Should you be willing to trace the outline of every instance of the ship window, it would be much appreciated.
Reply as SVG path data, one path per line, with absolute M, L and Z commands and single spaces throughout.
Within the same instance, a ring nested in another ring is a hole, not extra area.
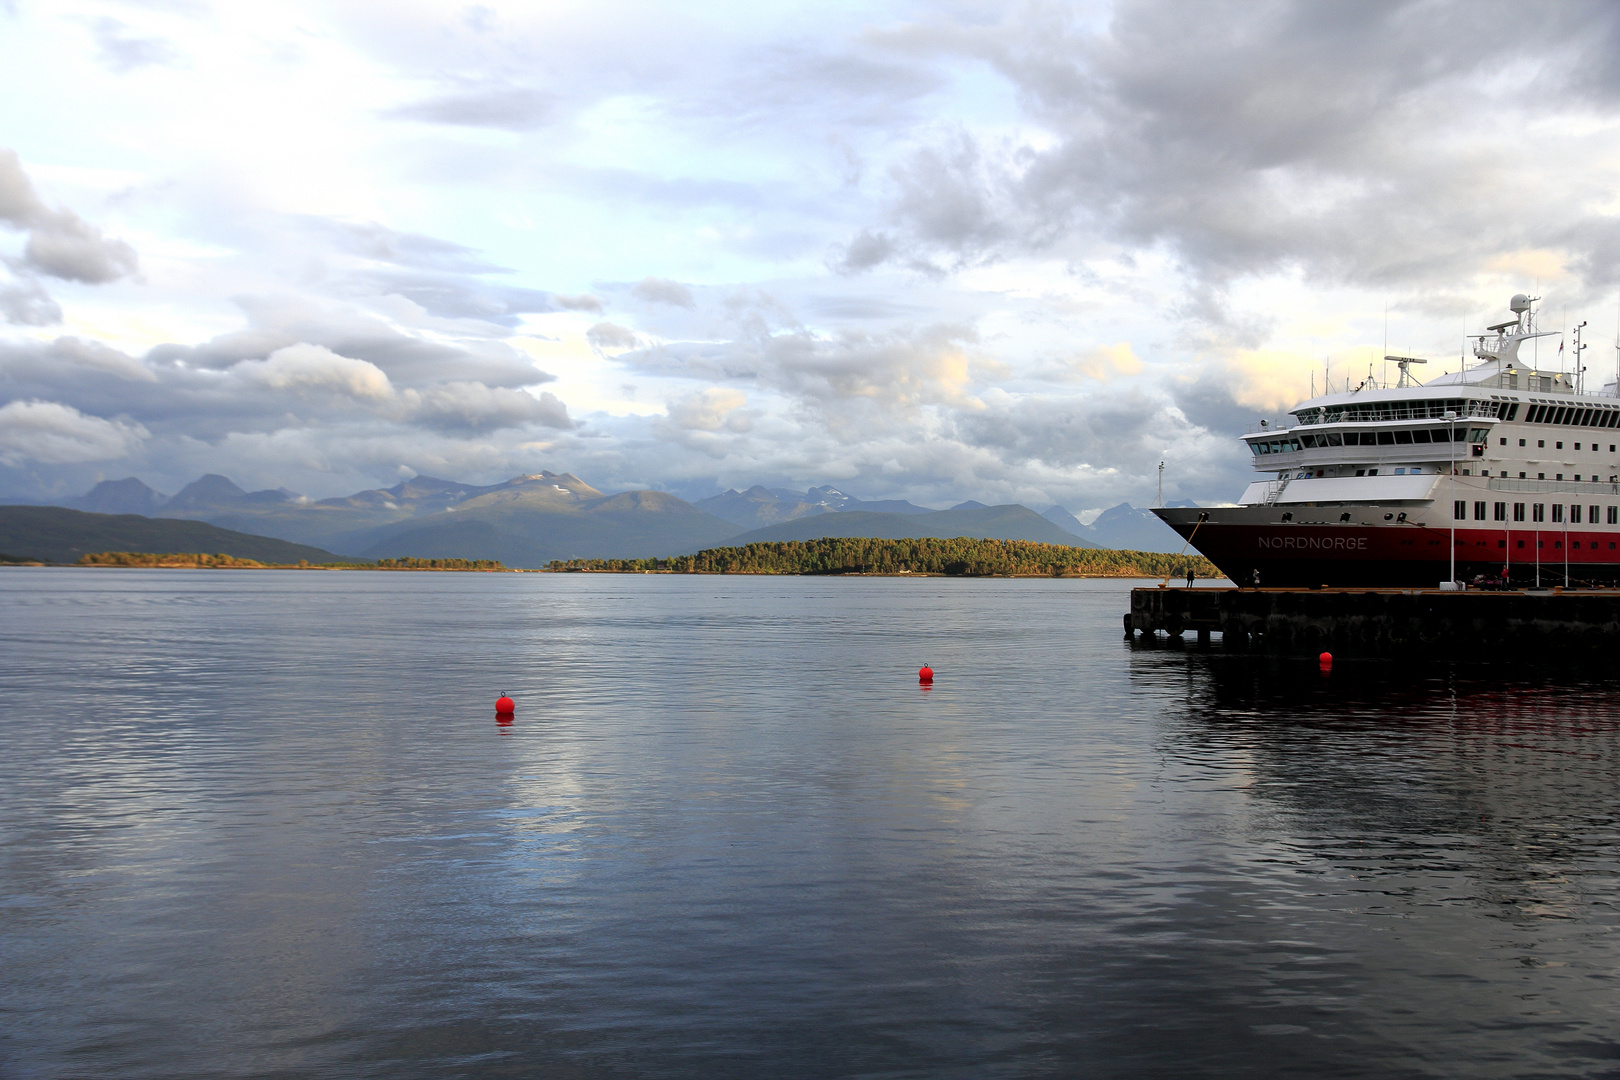
M 1526 440 L 1520 439 L 1517 444 L 1521 447 L 1526 447 Z
M 1366 475 L 1366 469 L 1357 469 L 1355 475 L 1360 477 Z
M 1516 522 L 1523 522 L 1525 519 L 1526 504 L 1516 502 L 1513 506 L 1513 520 Z
M 1463 500 L 1456 500 L 1454 503 L 1454 520 L 1466 520 L 1467 516 L 1467 503 Z
M 1620 507 L 1612 506 L 1607 507 L 1607 524 L 1620 524 Z
M 1503 521 L 1507 520 L 1507 504 L 1504 502 L 1496 502 L 1493 507 L 1493 520 L 1499 521 Z
M 1545 440 L 1538 440 L 1537 444 L 1538 448 L 1545 448 Z
M 1555 443 L 1555 448 L 1560 450 L 1564 448 L 1564 443 L 1560 441 Z
M 1564 520 L 1564 508 L 1563 504 L 1552 504 L 1552 521 L 1555 523 L 1562 523 Z
M 1501 438 L 1499 441 L 1501 446 L 1506 446 L 1507 442 L 1506 438 Z
M 1406 469 L 1404 468 L 1396 468 L 1394 475 L 1406 475 Z
M 1517 548 L 1522 549 L 1525 547 L 1525 540 L 1518 540 L 1516 543 Z
M 1341 446 L 1343 443 L 1343 438 L 1341 434 L 1337 433 L 1329 433 L 1327 436 L 1327 446 Z
M 1593 524 L 1598 524 L 1600 521 L 1600 506 L 1593 505 L 1588 507 L 1588 513 L 1587 522 Z
M 1545 519 L 1545 508 L 1544 504 L 1533 504 L 1532 509 L 1532 520 L 1535 522 L 1543 522 Z
M 1431 443 L 1431 433 L 1426 429 L 1419 429 L 1411 432 L 1411 438 L 1414 443 L 1421 444 L 1427 444 Z
M 1581 450 L 1581 443 L 1576 441 L 1573 445 L 1573 449 L 1577 451 Z
M 1317 444 L 1315 435 L 1306 433 L 1300 436 L 1300 441 L 1305 448 L 1310 449 L 1315 448 Z
M 1411 432 L 1402 430 L 1394 432 L 1394 440 L 1396 444 L 1410 445 L 1413 441 Z
M 1474 520 L 1485 520 L 1487 515 L 1487 503 L 1484 501 L 1476 501 L 1474 504 Z
M 1368 470 L 1368 476 L 1374 476 L 1378 475 L 1378 469 L 1374 468 Z
M 1378 445 L 1393 445 L 1395 441 L 1393 432 L 1387 431 L 1379 431 L 1376 436 L 1376 441 Z
M 1448 433 L 1446 429 L 1431 429 L 1429 433 L 1433 443 L 1446 443 L 1450 441 Z

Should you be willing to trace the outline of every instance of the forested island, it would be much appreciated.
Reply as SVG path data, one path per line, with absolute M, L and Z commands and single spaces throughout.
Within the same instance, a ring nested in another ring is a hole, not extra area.
M 306 561 L 285 564 L 269 563 L 224 554 L 172 553 L 101 552 L 84 554 L 77 562 L 78 566 L 160 568 L 389 570 L 424 571 L 505 571 L 506 567 L 499 561 L 451 558 L 388 558 L 369 563 L 350 562 L 330 563 L 313 563 Z
M 806 541 L 759 542 L 661 559 L 578 559 L 553 561 L 544 568 L 550 572 L 829 575 L 844 574 L 1051 577 L 1185 577 L 1189 570 L 1202 579 L 1221 576 L 1214 565 L 1201 556 L 1085 548 L 1025 541 L 963 538 L 937 539 L 826 538 Z

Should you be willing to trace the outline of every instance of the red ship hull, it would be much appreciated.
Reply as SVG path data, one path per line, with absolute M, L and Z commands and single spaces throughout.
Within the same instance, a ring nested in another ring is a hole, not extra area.
M 1368 525 L 1244 521 L 1246 507 L 1202 511 L 1195 509 L 1160 509 L 1154 511 L 1238 585 L 1252 584 L 1257 572 L 1264 586 L 1389 586 L 1433 588 L 1450 577 L 1450 530 L 1414 524 Z M 1620 532 L 1460 528 L 1456 529 L 1456 579 L 1468 581 L 1481 576 L 1492 583 L 1506 580 L 1516 587 L 1565 584 L 1566 569 L 1569 585 L 1614 585 L 1620 578 Z

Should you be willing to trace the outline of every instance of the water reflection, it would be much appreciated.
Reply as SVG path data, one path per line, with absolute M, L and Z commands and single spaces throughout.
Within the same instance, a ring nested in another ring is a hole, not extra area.
M 1587 1075 L 1609 1067 L 1614 1047 L 1616 719 L 1610 684 L 1578 670 L 1518 680 L 1484 668 L 1297 662 L 1121 646 L 1118 583 L 669 579 L 572 576 L 98 574 L 0 578 L 0 756 L 5 1032 L 25 1075 L 1102 1075 Z M 499 719 L 488 739 L 487 687 L 500 685 L 524 701 L 525 724 Z M 929 656 L 949 678 L 919 687 L 915 657 Z M 57 723 L 63 703 L 94 723 Z
M 1466 1030 L 1479 1025 L 1536 1041 L 1541 1069 L 1585 1071 L 1620 1054 L 1610 1019 L 1620 822 L 1613 795 L 1620 787 L 1620 712 L 1613 704 L 1614 682 L 1575 667 L 1520 675 L 1488 666 L 1341 662 L 1326 680 L 1306 662 L 1185 652 L 1134 665 L 1133 679 L 1183 682 L 1186 707 L 1166 714 L 1162 745 L 1178 778 L 1234 793 L 1229 826 L 1245 884 L 1262 885 L 1251 916 L 1354 965 L 1354 974 L 1338 980 L 1331 1010 L 1377 1017 L 1375 1046 L 1400 1048 L 1387 1062 L 1393 1068 L 1422 1043 L 1461 1056 L 1478 1050 Z M 1318 1035 L 1337 1024 L 1326 1015 L 1293 1022 Z

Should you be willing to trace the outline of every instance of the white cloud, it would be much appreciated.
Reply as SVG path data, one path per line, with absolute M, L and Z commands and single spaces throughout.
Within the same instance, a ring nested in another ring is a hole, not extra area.
M 394 389 L 386 373 L 370 362 L 340 355 L 320 345 L 297 344 L 275 350 L 265 361 L 244 361 L 232 369 L 243 377 L 268 387 L 302 392 L 320 390 L 377 401 L 393 398 Z
M 55 402 L 37 401 L 11 401 L 0 407 L 0 462 L 15 467 L 30 462 L 49 465 L 72 464 L 120 459 L 134 453 L 150 433 L 140 425 L 86 415 L 69 406 Z

